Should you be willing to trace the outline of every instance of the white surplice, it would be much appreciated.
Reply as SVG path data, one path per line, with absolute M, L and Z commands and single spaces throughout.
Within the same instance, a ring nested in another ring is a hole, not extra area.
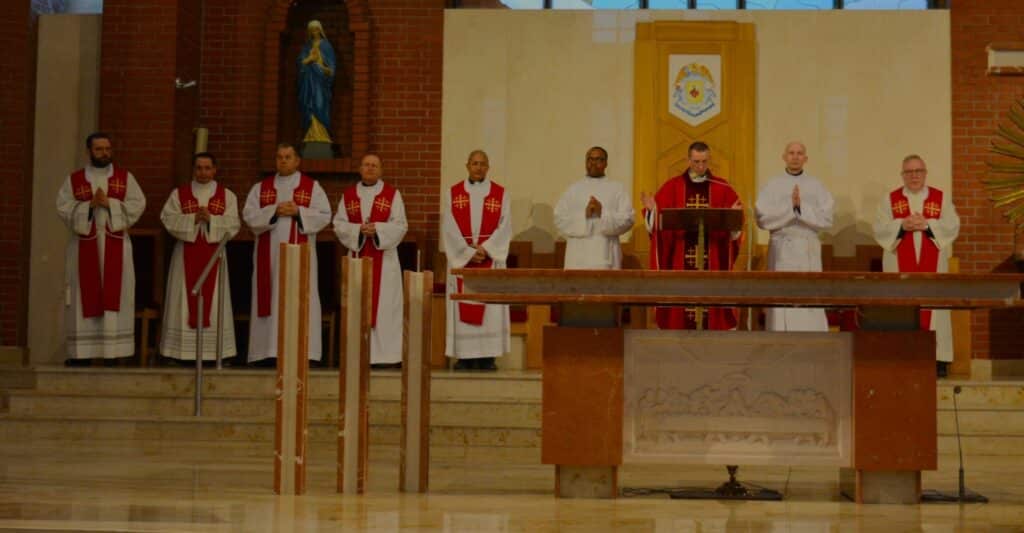
M 920 257 L 922 240 L 929 237 L 922 231 L 911 232 L 900 237 L 902 219 L 893 219 L 890 195 L 886 194 L 877 209 L 873 226 L 875 239 L 883 249 L 883 270 L 887 272 L 900 272 L 896 249 L 903 238 L 914 238 L 915 253 Z M 947 271 L 953 243 L 959 235 L 960 220 L 949 193 L 943 190 L 943 203 L 939 219 L 928 219 L 929 226 L 934 236 L 933 240 L 939 249 L 939 257 L 936 271 L 942 273 Z M 953 348 L 950 310 L 932 310 L 930 329 L 936 333 L 936 355 L 938 361 L 951 362 L 953 358 Z M 929 188 L 925 186 L 915 194 L 903 187 L 903 193 L 908 200 L 910 212 L 919 214 L 923 212 L 924 203 L 929 194 Z
M 566 239 L 564 269 L 621 269 L 622 253 L 619 237 L 631 229 L 636 218 L 631 199 L 622 183 L 603 177 L 596 178 L 587 176 L 571 185 L 562 195 L 553 211 L 556 228 Z M 588 218 L 585 210 L 592 196 L 602 204 L 601 216 Z
M 459 320 L 457 301 L 451 301 L 450 295 L 458 292 L 457 281 L 450 270 L 466 267 L 476 250 L 466 242 L 451 211 L 451 188 L 443 197 L 442 214 L 442 238 L 447 259 L 446 284 L 446 335 L 445 354 L 450 357 L 465 359 L 502 356 L 511 350 L 509 309 L 507 305 L 486 304 L 482 325 L 468 324 Z M 502 202 L 501 214 L 497 228 L 487 241 L 478 244 L 484 248 L 493 261 L 492 269 L 505 269 L 511 238 L 511 208 L 510 195 L 506 189 Z M 474 242 L 478 242 L 483 213 L 484 201 L 491 189 L 491 182 L 488 177 L 478 183 L 472 185 L 467 178 L 464 182 L 464 187 L 470 197 L 470 218 Z
M 331 210 L 328 198 L 319 183 L 315 181 L 309 207 L 299 207 L 296 217 L 277 217 L 275 204 L 260 207 L 260 182 L 253 186 L 248 195 L 242 214 L 244 220 L 257 239 L 254 243 L 253 256 L 254 266 L 251 285 L 251 306 L 248 362 L 252 362 L 277 356 L 278 298 L 278 266 L 279 244 L 288 242 L 293 218 L 300 222 L 299 231 L 307 235 L 310 253 L 309 269 L 310 293 L 308 316 L 308 333 L 309 359 L 320 360 L 322 351 L 321 326 L 321 310 L 318 289 L 318 266 L 316 250 L 316 234 L 330 222 Z M 257 261 L 259 235 L 270 231 L 271 282 L 271 315 L 258 318 Z M 292 200 L 292 195 L 300 180 L 300 172 L 287 176 L 275 176 L 274 181 L 277 194 L 277 204 Z
M 109 197 L 109 208 L 98 207 L 91 210 L 89 203 L 75 200 L 69 175 L 65 180 L 57 196 L 57 212 L 72 233 L 66 249 L 65 272 L 65 327 L 68 356 L 75 359 L 128 357 L 134 354 L 135 279 L 131 241 L 126 232 L 140 218 L 145 208 L 145 198 L 133 175 L 129 172 L 127 178 L 127 188 L 124 202 Z M 78 248 L 80 239 L 89 234 L 94 219 L 102 277 L 107 224 L 111 231 L 125 231 L 120 304 L 119 312 L 105 311 L 102 317 L 83 318 L 78 275 Z M 108 179 L 112 176 L 114 164 L 102 168 L 86 166 L 85 175 L 95 195 L 98 188 L 108 192 Z
M 333 222 L 335 233 L 339 240 L 353 255 L 365 246 L 371 246 L 382 251 L 381 282 L 375 326 L 371 334 L 371 364 L 394 364 L 402 361 L 403 323 L 403 311 L 404 307 L 402 271 L 397 251 L 408 229 L 404 205 L 400 192 L 396 190 L 387 222 L 375 222 L 376 236 L 366 240 L 360 231 L 360 224 L 349 222 L 342 197 Z M 382 191 L 384 184 L 381 179 L 371 186 L 357 184 L 356 189 L 360 202 L 361 213 L 367 220 L 372 211 L 375 197 Z
M 833 221 L 834 200 L 831 194 L 818 179 L 806 173 L 794 176 L 787 172 L 770 180 L 759 192 L 756 204 L 757 226 L 770 232 L 770 242 L 768 258 L 768 270 L 775 271 L 818 272 L 822 270 L 820 233 L 832 227 Z M 770 331 L 829 331 L 824 310 L 819 308 L 767 308 L 766 313 L 766 329 Z M 794 186 L 799 186 L 801 204 L 798 212 L 793 206 L 792 197 Z
M 195 213 L 187 214 L 182 212 L 179 190 L 175 189 L 164 204 L 160 217 L 166 229 L 177 240 L 171 257 L 162 323 L 160 351 L 163 356 L 183 360 L 195 360 L 197 330 L 189 326 L 188 292 L 193 288 L 186 286 L 184 256 L 184 243 L 195 242 L 200 232 L 208 243 L 219 243 L 231 239 L 238 233 L 240 226 L 236 194 L 225 188 L 225 212 L 220 215 L 211 215 L 208 223 L 195 224 Z M 236 356 L 237 352 L 230 287 L 230 275 L 222 281 L 219 276 L 219 266 L 208 275 L 215 279 L 212 305 L 210 307 L 209 328 L 204 328 L 203 339 L 203 360 L 215 360 L 217 351 L 216 332 L 218 318 L 224 316 L 223 326 L 224 330 L 222 352 L 224 358 Z M 217 181 L 204 184 L 192 181 L 190 185 L 192 193 L 199 205 L 205 208 L 216 191 Z M 219 309 L 216 303 L 219 290 L 224 290 L 223 304 Z

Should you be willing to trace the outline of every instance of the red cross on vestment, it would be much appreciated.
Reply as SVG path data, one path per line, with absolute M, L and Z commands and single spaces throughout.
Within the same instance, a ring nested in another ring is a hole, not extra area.
M 384 211 L 388 210 L 391 206 L 390 202 L 386 198 L 378 197 L 374 203 L 374 207 L 380 211 Z
M 934 217 L 938 215 L 942 211 L 939 205 L 933 202 L 929 202 L 924 205 L 924 213 L 928 216 Z
M 208 207 L 210 211 L 218 212 L 224 209 L 225 207 L 224 203 L 218 198 L 213 198 L 210 202 Z
M 687 208 L 702 208 L 709 207 L 708 199 L 697 193 L 686 205 Z
M 308 205 L 311 197 L 309 193 L 304 190 L 299 190 L 295 192 L 295 196 L 294 198 L 296 203 L 303 206 Z
M 276 190 L 263 190 L 260 195 L 260 200 L 263 205 L 268 205 L 276 201 Z
M 900 215 L 906 214 L 909 210 L 908 204 L 906 200 L 900 200 L 894 205 L 893 209 L 895 214 Z
M 346 206 L 346 212 L 351 213 L 357 212 L 360 208 L 360 202 L 356 200 L 351 200 Z
M 468 196 L 464 195 L 458 195 L 453 201 L 453 206 L 458 209 L 463 209 L 469 204 L 469 200 Z
M 91 196 L 92 190 L 91 185 L 85 183 L 75 189 L 74 194 L 76 199 L 83 200 L 87 199 Z
M 485 208 L 489 212 L 493 213 L 499 211 L 502 205 L 494 198 L 492 197 L 487 199 L 485 203 Z
M 187 214 L 196 212 L 199 208 L 198 202 L 193 199 L 189 199 L 191 200 L 186 201 L 182 207 L 182 211 Z
M 108 189 L 110 190 L 111 194 L 117 196 L 121 195 L 124 191 L 125 185 L 119 181 L 113 180 L 108 183 Z

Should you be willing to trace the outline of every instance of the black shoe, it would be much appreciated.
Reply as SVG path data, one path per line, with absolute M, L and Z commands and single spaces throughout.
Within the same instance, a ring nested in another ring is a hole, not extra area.
M 277 360 L 276 357 L 269 357 L 254 362 L 248 363 L 250 367 L 259 368 L 276 368 L 277 364 Z
M 65 360 L 64 365 L 67 367 L 89 367 L 92 363 L 92 359 L 76 359 L 70 358 Z
M 948 375 L 949 363 L 942 361 L 937 361 L 937 378 L 946 378 Z
M 473 359 L 458 359 L 453 367 L 453 370 L 458 371 L 466 371 L 471 370 L 474 368 L 472 364 Z
M 396 363 L 379 363 L 370 365 L 371 369 L 376 370 L 399 370 L 403 367 L 401 362 Z
M 491 357 L 483 358 L 476 359 L 476 369 L 480 371 L 485 371 L 490 372 L 497 371 L 497 367 L 496 365 L 495 358 Z

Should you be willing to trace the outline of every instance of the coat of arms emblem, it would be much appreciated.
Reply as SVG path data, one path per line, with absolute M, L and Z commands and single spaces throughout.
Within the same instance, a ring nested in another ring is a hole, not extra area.
M 721 109 L 721 90 L 719 85 L 721 72 L 721 56 L 691 56 L 671 56 L 668 75 L 669 103 L 669 112 L 691 126 L 696 126 L 718 115 Z

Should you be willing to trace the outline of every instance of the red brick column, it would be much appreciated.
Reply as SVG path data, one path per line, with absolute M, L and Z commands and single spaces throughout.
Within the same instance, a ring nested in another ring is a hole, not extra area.
M 29 0 L 5 3 L 4 15 L 0 18 L 0 49 L 5 50 L 0 56 L 0 133 L 0 183 L 4 194 L 0 195 L 0 345 L 25 345 L 27 326 L 28 269 L 30 248 L 31 192 L 33 164 L 33 135 L 35 75 L 35 26 L 31 16 Z
M 967 2 L 954 2 L 951 11 L 953 154 L 953 194 L 962 222 L 960 237 L 954 247 L 954 254 L 961 258 L 962 272 L 979 273 L 1007 270 L 1013 267 L 1008 261 L 1014 250 L 1013 228 L 992 205 L 981 181 L 987 172 L 985 162 L 990 159 L 989 149 L 996 127 L 1014 101 L 1024 97 L 1024 76 L 990 76 L 986 74 L 987 58 L 986 45 L 993 42 L 1024 41 L 1024 10 L 1018 0 L 978 0 Z M 1024 312 L 974 312 L 972 323 L 974 357 L 984 359 L 1024 358 Z

